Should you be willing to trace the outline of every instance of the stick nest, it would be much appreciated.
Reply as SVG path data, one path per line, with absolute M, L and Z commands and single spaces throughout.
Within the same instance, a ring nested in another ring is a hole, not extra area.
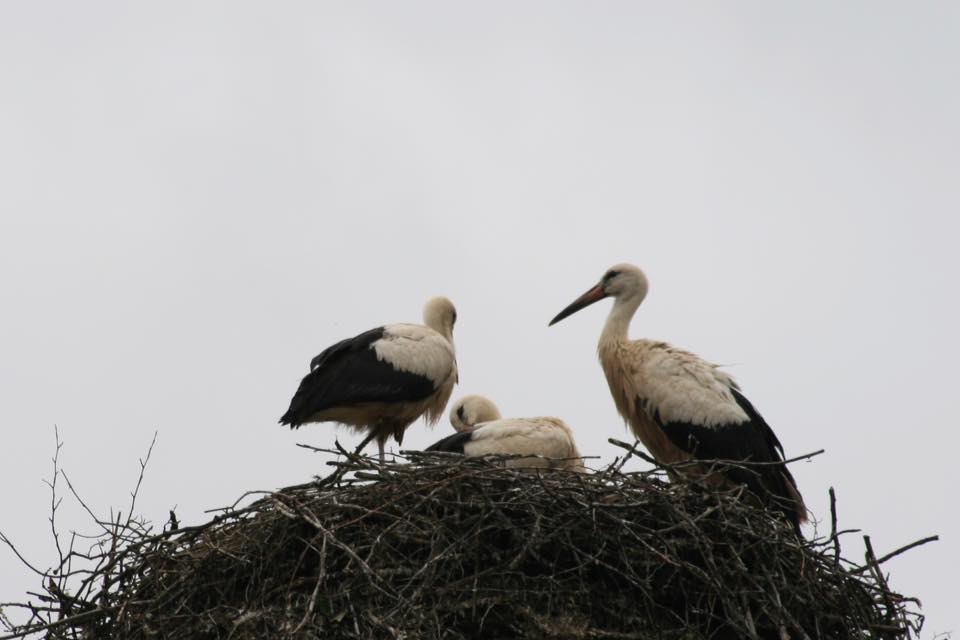
M 147 526 L 128 524 L 104 535 L 87 555 L 95 564 L 70 591 L 53 571 L 29 624 L 12 629 L 18 636 L 43 632 L 49 638 L 358 638 L 614 638 L 618 639 L 783 638 L 912 638 L 919 631 L 923 617 L 911 608 L 918 602 L 891 592 L 868 543 L 867 561 L 861 567 L 841 557 L 837 532 L 815 541 L 800 540 L 775 514 L 751 506 L 735 494 L 665 481 L 661 471 L 622 473 L 622 461 L 594 474 L 506 469 L 496 461 L 411 452 L 382 467 L 367 457 L 342 456 L 328 477 L 264 495 L 246 506 L 229 508 L 205 524 L 153 533 Z

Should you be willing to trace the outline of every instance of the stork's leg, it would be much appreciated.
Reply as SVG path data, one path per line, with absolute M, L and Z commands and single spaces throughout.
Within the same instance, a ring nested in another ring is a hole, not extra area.
M 371 430 L 370 432 L 363 440 L 354 452 L 354 455 L 359 455 L 362 450 L 366 447 L 369 442 L 377 436 L 377 430 Z M 382 457 L 382 444 L 381 446 L 381 459 Z
M 377 442 L 379 451 L 379 456 L 380 466 L 384 465 L 385 459 L 384 452 L 385 444 L 385 440 L 378 438 Z

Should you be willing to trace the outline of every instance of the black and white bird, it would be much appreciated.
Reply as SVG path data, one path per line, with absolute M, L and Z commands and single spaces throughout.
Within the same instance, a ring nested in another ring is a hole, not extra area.
M 513 455 L 532 456 L 524 458 L 512 458 L 505 461 L 505 466 L 520 468 L 555 468 L 586 472 L 581 455 L 576 446 L 570 427 L 556 417 L 544 417 L 503 419 L 495 404 L 484 396 L 470 395 L 458 401 L 450 411 L 450 421 L 457 433 L 447 437 L 428 447 L 427 451 L 457 452 L 469 457 L 479 457 L 489 455 Z
M 385 443 L 391 434 L 399 445 L 408 426 L 423 414 L 428 424 L 435 424 L 443 412 L 458 378 L 453 338 L 456 310 L 448 298 L 439 297 L 428 300 L 423 311 L 424 324 L 394 324 L 378 327 L 332 345 L 312 360 L 309 372 L 303 379 L 280 423 L 295 428 L 310 422 L 337 422 L 368 434 L 359 448 L 376 439 L 382 463 Z
M 796 530 L 807 518 L 806 508 L 791 473 L 783 462 L 783 448 L 776 435 L 742 392 L 732 377 L 698 356 L 663 342 L 628 339 L 628 329 L 633 316 L 648 292 L 648 281 L 641 269 L 629 264 L 619 264 L 609 269 L 599 282 L 553 318 L 551 325 L 604 298 L 612 296 L 615 300 L 600 337 L 598 348 L 599 358 L 617 409 L 634 434 L 659 462 L 668 464 L 692 460 L 726 460 L 769 464 L 746 468 L 731 467 L 726 473 L 726 480 L 745 485 L 766 504 L 782 512 Z M 703 474 L 702 469 L 691 473 Z

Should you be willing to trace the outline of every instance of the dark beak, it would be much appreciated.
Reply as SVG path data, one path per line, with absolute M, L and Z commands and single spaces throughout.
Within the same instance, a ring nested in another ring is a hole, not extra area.
M 548 326 L 551 326 L 578 311 L 608 296 L 603 288 L 602 284 L 598 284 L 579 297 L 552 319 Z

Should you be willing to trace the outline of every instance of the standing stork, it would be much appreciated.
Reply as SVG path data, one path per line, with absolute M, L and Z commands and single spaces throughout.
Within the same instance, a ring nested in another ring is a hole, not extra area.
M 469 457 L 479 457 L 487 455 L 509 455 L 540 456 L 507 460 L 504 466 L 526 468 L 557 468 L 586 473 L 581 456 L 576 446 L 571 429 L 560 419 L 553 417 L 545 417 L 502 419 L 495 404 L 483 396 L 469 395 L 458 401 L 450 411 L 450 421 L 457 433 L 449 436 L 428 447 L 427 451 L 457 452 Z
M 442 414 L 458 376 L 452 334 L 457 315 L 452 302 L 443 296 L 428 300 L 423 311 L 424 325 L 394 324 L 378 327 L 332 345 L 312 360 L 309 372 L 303 379 L 280 423 L 295 428 L 310 422 L 337 422 L 368 434 L 358 449 L 362 448 L 372 439 L 376 439 L 382 464 L 386 440 L 392 435 L 399 445 L 408 426 L 425 413 L 428 424 L 435 424 Z
M 638 267 L 628 264 L 619 264 L 609 269 L 600 281 L 551 320 L 551 325 L 604 298 L 612 296 L 615 300 L 600 337 L 598 355 L 617 409 L 635 435 L 659 462 L 670 464 L 694 459 L 742 461 L 765 464 L 751 468 L 733 467 L 726 471 L 727 479 L 738 484 L 744 484 L 765 503 L 782 512 L 799 533 L 799 524 L 806 521 L 806 509 L 793 477 L 783 462 L 783 447 L 772 430 L 740 390 L 733 378 L 714 365 L 693 354 L 663 342 L 627 339 L 629 324 L 648 291 L 648 279 Z

